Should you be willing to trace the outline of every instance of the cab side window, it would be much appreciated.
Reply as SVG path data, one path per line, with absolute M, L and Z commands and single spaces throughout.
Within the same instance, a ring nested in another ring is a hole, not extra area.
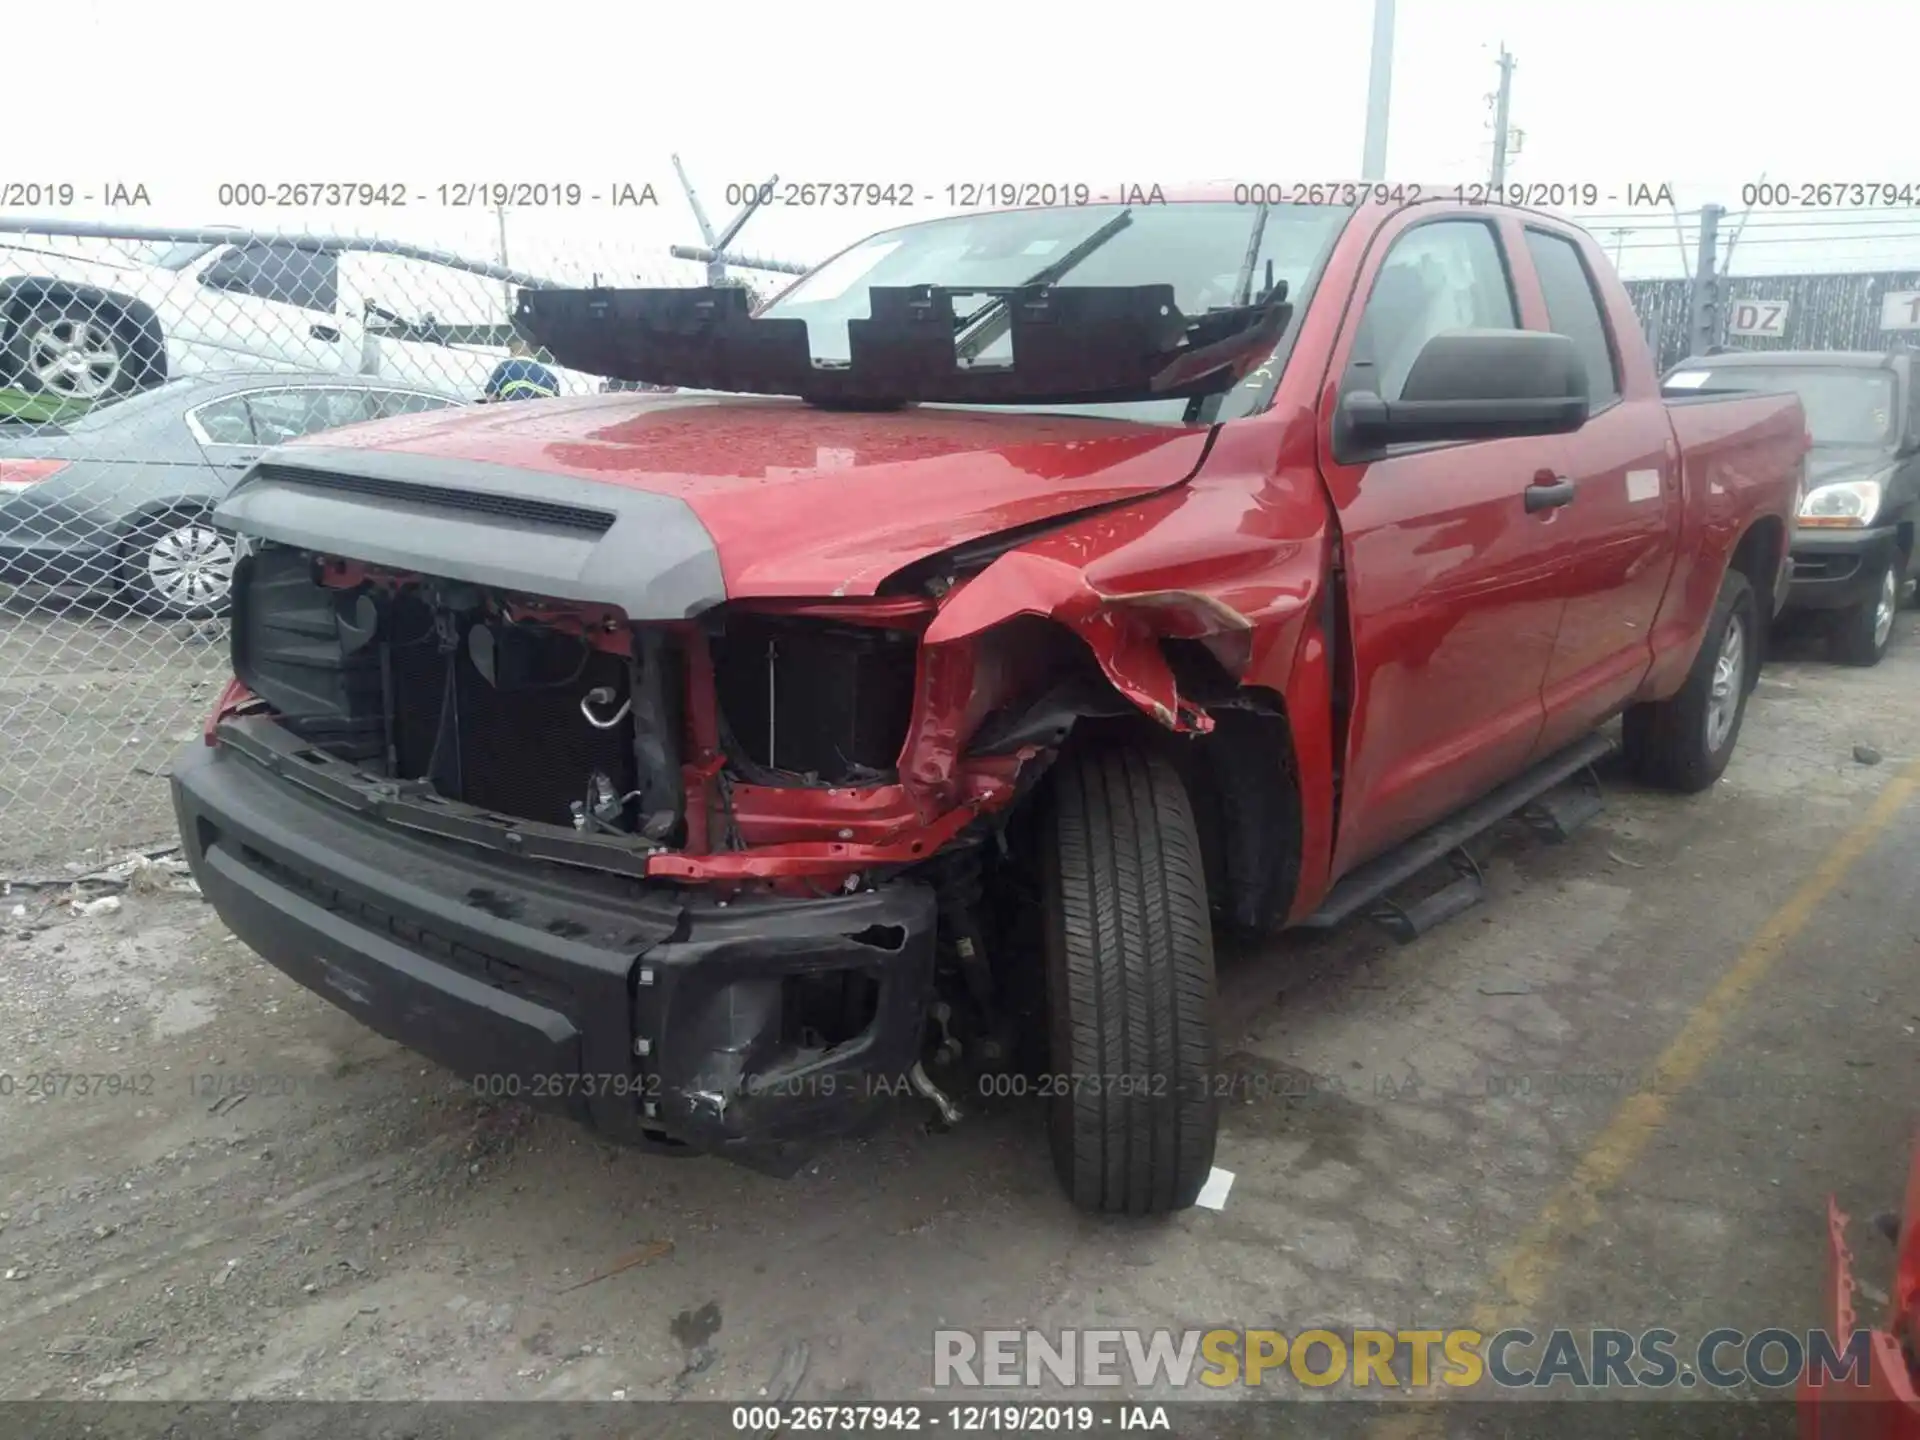
M 1563 237 L 1531 229 L 1526 232 L 1526 244 L 1546 302 L 1549 322 L 1554 332 L 1571 338 L 1581 358 L 1588 377 L 1589 403 L 1595 411 L 1618 399 L 1620 392 L 1612 343 L 1591 274 L 1575 243 Z
M 1490 225 L 1477 220 L 1446 220 L 1419 225 L 1395 239 L 1366 299 L 1343 389 L 1370 389 L 1389 402 L 1400 398 L 1407 376 L 1424 345 L 1437 334 L 1460 329 L 1519 329 L 1518 311 L 1496 233 Z

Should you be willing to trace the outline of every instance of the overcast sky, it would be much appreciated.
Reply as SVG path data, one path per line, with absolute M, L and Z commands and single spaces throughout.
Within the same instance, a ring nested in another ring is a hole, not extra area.
M 681 153 L 717 225 L 727 216 L 725 184 L 766 178 L 912 182 L 926 192 L 972 180 L 1084 181 L 1097 186 L 1201 178 L 1290 181 L 1353 178 L 1360 170 L 1373 0 L 1149 6 L 1020 3 L 640 4 L 579 0 L 445 7 L 386 0 L 208 10 L 101 0 L 9 5 L 0 24 L 8 94 L 40 98 L 15 110 L 3 179 L 144 183 L 155 202 L 143 221 L 368 230 L 492 255 L 498 227 L 491 212 L 223 212 L 216 202 L 222 181 L 400 180 L 421 192 L 445 182 L 506 180 L 653 183 L 658 209 L 516 210 L 508 220 L 510 258 L 529 266 L 558 251 L 606 257 L 610 272 L 630 271 L 670 243 L 698 241 L 667 157 Z M 1598 185 L 1605 199 L 1589 225 L 1630 274 L 1680 273 L 1681 253 L 1666 210 L 1624 214 L 1628 186 L 1669 184 L 1683 212 L 1716 201 L 1739 223 L 1742 185 L 1756 180 L 1920 182 L 1915 105 L 1920 6 L 1915 0 L 1837 0 L 1773 7 L 1720 0 L 1398 0 L 1388 177 L 1437 183 L 1485 180 L 1491 153 L 1490 106 L 1501 42 L 1515 54 L 1511 123 L 1524 133 L 1510 180 Z M 1736 251 L 1735 272 L 1920 266 L 1920 204 L 1905 213 L 1785 210 L 1754 214 Z M 814 261 L 902 212 L 767 211 L 746 227 L 741 248 Z M 62 84 L 31 81 L 38 63 Z

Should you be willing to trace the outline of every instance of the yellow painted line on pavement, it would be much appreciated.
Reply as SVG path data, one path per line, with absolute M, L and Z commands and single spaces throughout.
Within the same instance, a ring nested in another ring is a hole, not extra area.
M 1579 1160 L 1568 1180 L 1554 1193 L 1495 1268 L 1490 1288 L 1472 1311 L 1471 1327 L 1488 1335 L 1515 1322 L 1541 1300 L 1566 1242 L 1600 1219 L 1599 1195 L 1619 1182 L 1668 1119 L 1670 1099 L 1693 1082 L 1721 1045 L 1728 1021 L 1769 972 L 1780 955 L 1920 788 L 1920 762 L 1912 763 L 1886 785 L 1861 821 L 1844 835 L 1815 870 L 1763 925 L 1689 1016 L 1653 1066 L 1654 1085 L 1624 1101 Z M 1374 1440 L 1407 1440 L 1438 1433 L 1439 1417 L 1428 1403 L 1386 1417 L 1369 1431 Z M 1427 1393 L 1442 1394 L 1446 1387 L 1434 1385 Z

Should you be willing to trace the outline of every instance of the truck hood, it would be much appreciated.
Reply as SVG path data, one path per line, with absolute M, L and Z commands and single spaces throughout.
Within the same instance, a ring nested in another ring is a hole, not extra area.
M 1808 489 L 1840 482 L 1880 478 L 1895 465 L 1895 457 L 1888 451 L 1864 447 L 1824 447 L 1816 445 L 1808 454 Z
M 633 619 L 682 618 L 724 598 L 866 596 L 902 567 L 960 544 L 1179 485 L 1196 472 L 1210 432 L 1101 419 L 978 411 L 828 412 L 793 401 L 722 396 L 618 394 L 421 414 L 335 432 L 269 452 L 220 508 L 223 522 L 245 533 L 353 558 L 561 598 L 620 604 Z M 437 523 L 403 524 L 408 515 Z

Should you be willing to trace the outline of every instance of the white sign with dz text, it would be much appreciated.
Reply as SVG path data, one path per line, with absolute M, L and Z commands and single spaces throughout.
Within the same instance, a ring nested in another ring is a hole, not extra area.
M 1732 303 L 1729 312 L 1728 332 L 1730 336 L 1745 337 L 1784 338 L 1790 302 L 1763 300 L 1740 300 Z

